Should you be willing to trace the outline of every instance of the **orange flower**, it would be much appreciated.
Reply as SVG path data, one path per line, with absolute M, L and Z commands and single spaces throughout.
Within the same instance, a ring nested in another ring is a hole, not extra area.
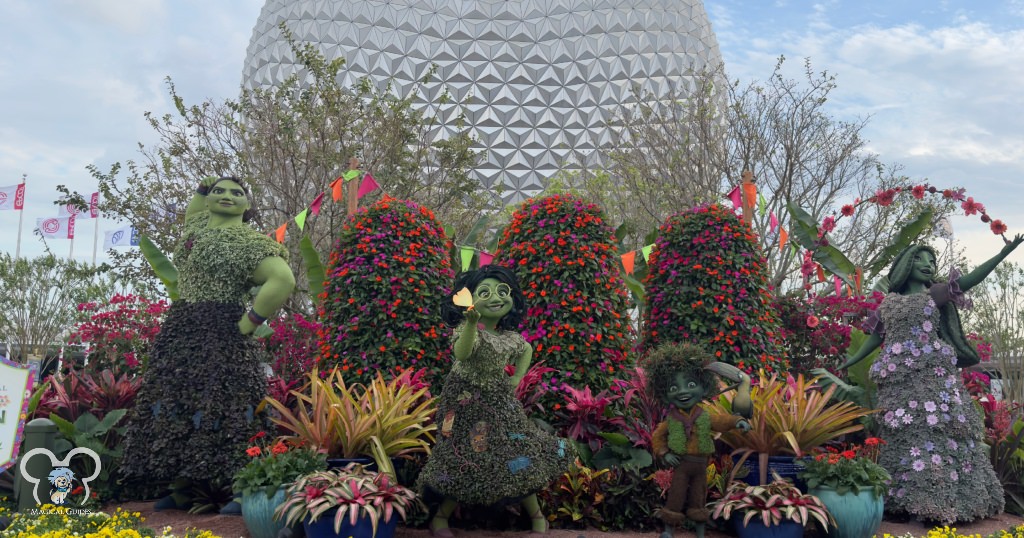
M 247 449 L 246 452 L 250 457 L 256 457 L 260 455 L 261 455 L 261 451 L 260 447 L 256 446 L 252 446 Z
M 279 441 L 274 445 L 272 446 L 271 451 L 274 454 L 282 454 L 288 452 L 288 447 Z

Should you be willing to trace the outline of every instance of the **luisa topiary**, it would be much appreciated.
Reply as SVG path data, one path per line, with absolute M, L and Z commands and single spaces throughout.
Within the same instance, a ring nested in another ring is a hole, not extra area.
M 579 388 L 590 386 L 595 392 L 608 387 L 613 379 L 623 377 L 622 370 L 630 366 L 627 354 L 634 341 L 628 314 L 628 293 L 620 274 L 613 230 L 605 224 L 600 207 L 568 194 L 560 194 L 527 201 L 514 213 L 499 242 L 495 262 L 513 270 L 526 297 L 527 313 L 519 328 L 534 350 L 534 362 L 542 361 L 558 371 L 549 374 L 542 385 L 557 391 L 564 383 Z
M 776 372 L 785 362 L 780 336 L 780 321 L 773 307 L 766 276 L 765 260 L 750 226 L 738 218 L 735 213 L 717 204 L 701 206 L 670 216 L 661 227 L 649 264 L 649 271 L 645 281 L 647 302 L 642 349 L 652 349 L 662 343 L 689 342 L 701 345 L 719 360 L 746 369 L 764 368 Z
M 453 277 L 448 254 L 448 238 L 431 211 L 412 202 L 385 197 L 368 208 L 361 208 L 343 224 L 335 249 L 331 254 L 319 314 L 319 363 L 321 371 L 338 365 L 343 370 L 346 381 L 370 383 L 379 369 L 384 371 L 427 368 L 438 381 L 441 373 L 447 371 L 450 353 L 450 330 L 443 323 L 439 310 L 442 301 L 449 295 Z

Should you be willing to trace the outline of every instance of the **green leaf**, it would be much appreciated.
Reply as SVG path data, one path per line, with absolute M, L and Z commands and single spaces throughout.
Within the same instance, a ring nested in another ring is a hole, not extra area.
M 252 334 L 254 338 L 261 339 L 266 338 L 273 335 L 275 330 L 265 323 L 256 327 Z
M 849 283 L 850 277 L 856 270 L 856 266 L 839 250 L 832 245 L 824 246 L 818 244 L 818 236 L 819 232 L 817 224 L 812 216 L 794 203 L 790 202 L 787 206 L 791 216 L 791 230 L 801 245 L 813 253 L 811 258 L 831 273 L 838 276 Z
M 630 442 L 628 437 L 626 435 L 619 433 L 599 432 L 597 435 L 603 438 L 609 443 L 613 445 L 620 446 L 630 446 Z
M 178 289 L 178 270 L 167 256 L 145 235 L 141 235 L 139 239 L 139 245 L 142 253 L 153 269 L 155 273 L 164 285 L 169 297 L 173 301 L 178 300 L 180 296 Z
M 79 433 L 94 434 L 103 433 L 98 431 L 98 426 L 100 425 L 100 421 L 94 414 L 87 412 L 78 417 L 78 418 L 74 423 L 75 430 Z
M 326 280 L 326 274 L 319 253 L 313 245 L 308 233 L 300 239 L 300 251 L 306 268 L 306 272 L 308 283 L 309 293 L 314 304 L 318 303 L 320 294 L 324 291 L 324 284 Z
M 479 218 L 466 236 L 463 242 L 466 245 L 474 245 L 479 241 L 484 231 L 486 231 L 489 221 L 489 216 L 486 215 Z
M 113 427 L 127 414 L 128 409 L 116 409 L 109 412 L 96 426 L 94 430 L 95 434 L 100 435 L 104 434 Z

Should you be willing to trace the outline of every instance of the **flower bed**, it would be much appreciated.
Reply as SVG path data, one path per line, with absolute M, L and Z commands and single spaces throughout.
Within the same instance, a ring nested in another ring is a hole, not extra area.
M 79 514 L 74 507 L 62 507 L 46 504 L 36 510 L 23 513 L 2 511 L 2 515 L 11 518 L 11 523 L 6 529 L 0 532 L 0 538 L 16 537 L 21 538 L 70 538 L 74 537 L 91 538 L 137 538 L 148 537 L 171 538 L 218 538 L 211 531 L 188 530 L 181 534 L 173 534 L 171 527 L 166 527 L 158 533 L 152 529 L 141 526 L 144 519 L 139 512 L 131 512 L 117 508 L 112 515 L 100 511 Z

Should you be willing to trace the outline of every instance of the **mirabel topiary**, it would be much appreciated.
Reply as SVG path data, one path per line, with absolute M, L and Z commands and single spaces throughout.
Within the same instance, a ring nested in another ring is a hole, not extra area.
M 732 212 L 716 204 L 700 206 L 669 217 L 661 227 L 649 264 L 649 273 L 645 280 L 647 302 L 642 347 L 649 350 L 662 343 L 687 342 L 703 345 L 717 360 L 750 370 L 763 367 L 770 371 L 778 370 L 785 363 L 780 340 L 780 321 L 773 308 L 766 276 L 764 259 L 751 228 Z
M 449 294 L 453 276 L 448 255 L 448 239 L 431 211 L 412 202 L 386 197 L 366 209 L 362 208 L 342 226 L 336 246 L 330 257 L 325 290 L 321 296 L 318 362 L 322 371 L 338 365 L 347 381 L 370 383 L 378 371 L 428 368 L 434 375 L 447 371 L 450 352 L 450 330 L 444 325 L 438 309 Z
M 607 388 L 628 364 L 627 353 L 634 341 L 627 313 L 628 294 L 620 274 L 613 230 L 604 223 L 601 208 L 571 195 L 561 194 L 526 201 L 513 215 L 499 242 L 495 262 L 514 270 L 526 297 L 527 313 L 519 327 L 534 350 L 534 362 L 542 361 L 559 371 L 547 375 L 544 384 L 557 391 L 564 383 L 579 388 L 589 386 L 595 391 Z

